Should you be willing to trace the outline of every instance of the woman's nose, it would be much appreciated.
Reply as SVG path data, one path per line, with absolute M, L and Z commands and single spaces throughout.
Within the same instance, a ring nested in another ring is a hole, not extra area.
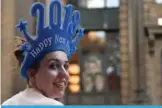
M 62 67 L 59 72 L 59 76 L 64 78 L 69 79 L 69 74 L 67 70 L 63 67 Z

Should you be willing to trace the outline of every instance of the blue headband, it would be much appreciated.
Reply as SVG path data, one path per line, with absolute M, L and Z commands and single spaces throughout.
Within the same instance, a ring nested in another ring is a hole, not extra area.
M 31 16 L 35 16 L 37 17 L 37 21 L 36 36 L 30 36 L 26 29 L 27 21 L 24 21 L 20 20 L 16 27 L 19 28 L 20 32 L 22 32 L 26 40 L 25 44 L 20 45 L 20 50 L 25 52 L 24 55 L 25 56 L 20 68 L 20 72 L 23 78 L 27 79 L 27 70 L 32 66 L 35 61 L 40 60 L 41 60 L 44 55 L 50 52 L 55 51 L 64 51 L 69 59 L 71 56 L 75 51 L 75 47 L 78 42 L 81 38 L 83 34 L 84 30 L 83 28 L 78 28 L 78 26 L 80 18 L 80 12 L 76 10 L 72 12 L 72 5 L 69 4 L 64 7 L 65 15 L 64 13 L 63 24 L 61 19 L 62 13 L 62 8 L 61 3 L 57 0 L 51 0 L 49 7 L 49 24 L 45 26 L 44 25 L 44 13 L 45 9 L 43 4 L 39 2 L 34 3 L 31 7 Z M 56 6 L 56 20 L 56 24 L 54 21 L 54 6 Z M 76 36 L 73 40 L 73 37 L 76 33 Z

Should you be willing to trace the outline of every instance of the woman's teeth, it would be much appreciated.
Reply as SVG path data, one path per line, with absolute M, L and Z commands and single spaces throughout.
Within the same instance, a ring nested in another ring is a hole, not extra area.
M 63 83 L 54 83 L 54 85 L 60 88 L 61 88 L 65 87 L 65 83 L 61 82 Z

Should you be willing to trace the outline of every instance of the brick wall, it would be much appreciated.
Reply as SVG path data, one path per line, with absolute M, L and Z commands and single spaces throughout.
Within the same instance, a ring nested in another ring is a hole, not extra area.
M 128 0 L 120 0 L 120 44 L 121 60 L 121 73 L 122 71 L 121 78 L 121 100 L 122 104 L 128 104 L 129 98 L 129 77 L 128 73 L 129 75 L 128 70 Z
M 161 59 L 162 43 L 162 39 L 158 39 L 160 40 L 156 40 L 155 53 L 153 56 L 150 56 L 148 53 L 146 56 L 146 62 L 147 60 L 146 64 L 147 78 L 147 89 L 151 102 L 151 104 L 158 105 L 156 104 L 161 104 L 162 102 L 162 92 L 161 94 L 162 87 L 161 80 L 162 82 L 161 71 Z
M 162 9 L 162 5 L 160 4 L 156 4 L 155 0 L 144 0 L 144 16 L 146 25 L 147 23 L 156 24 L 157 24 L 157 19 L 160 17 L 162 17 L 162 12 L 161 11 Z
M 146 82 L 147 80 L 147 89 L 148 95 L 151 101 L 151 104 L 161 104 L 162 102 L 162 92 L 161 94 L 162 87 L 161 83 L 162 79 L 161 74 L 161 61 L 162 39 L 158 39 L 160 38 L 156 39 L 155 40 L 155 54 L 152 56 L 149 55 L 149 53 L 146 54 L 146 62 L 145 66 L 146 66 L 147 77 Z M 156 5 L 155 0 L 144 0 L 145 4 L 144 6 L 145 12 L 145 17 L 144 15 L 145 20 L 145 24 L 151 24 L 155 26 L 159 26 L 157 24 L 157 19 L 160 17 L 162 17 L 162 11 L 161 13 L 162 7 L 162 5 L 157 4 Z M 146 46 L 147 52 L 148 52 L 148 48 L 150 47 Z
M 132 104 L 135 98 L 133 95 L 135 91 L 134 91 L 136 87 L 136 69 L 135 65 L 133 61 L 135 61 L 134 57 L 135 52 L 133 51 L 136 51 L 135 46 L 133 46 L 133 36 L 135 36 L 132 31 L 131 29 L 133 28 L 129 27 L 128 29 L 128 26 L 134 26 L 130 24 L 128 17 L 128 0 L 120 0 L 120 31 L 121 59 L 122 76 L 121 77 L 121 99 L 123 104 Z M 145 48 L 142 53 L 145 54 L 145 62 L 146 64 L 144 65 L 146 69 L 146 79 L 142 79 L 145 80 L 147 85 L 146 91 L 148 95 L 149 94 L 147 98 L 151 97 L 152 101 L 151 103 L 158 104 L 161 102 L 161 97 L 162 97 L 160 93 L 161 88 L 162 88 L 160 84 L 161 84 L 162 77 L 161 79 L 160 66 L 161 68 L 159 61 L 162 58 L 159 56 L 161 49 L 158 48 L 161 46 L 162 46 L 162 42 L 157 42 L 158 45 L 156 49 L 157 53 L 154 58 L 150 58 L 148 55 L 147 42 L 147 38 L 144 38 L 143 43 L 145 43 Z M 156 4 L 154 0 L 144 0 L 144 16 L 143 14 L 144 19 L 144 23 L 145 25 L 149 23 L 157 25 L 157 19 L 158 17 L 162 17 L 162 12 L 158 10 L 162 10 L 162 6 L 157 4 Z M 150 103 L 148 102 L 147 102 L 148 104 Z M 156 92 L 159 91 L 158 93 Z

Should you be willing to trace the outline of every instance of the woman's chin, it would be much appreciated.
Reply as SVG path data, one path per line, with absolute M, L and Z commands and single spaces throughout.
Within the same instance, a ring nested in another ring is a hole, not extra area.
M 54 96 L 50 96 L 50 98 L 56 99 L 54 98 L 62 98 L 64 95 L 64 91 L 61 91 L 59 92 L 58 93 L 53 95 Z
M 62 98 L 64 95 L 64 91 L 60 91 L 60 93 L 59 91 L 56 98 Z

